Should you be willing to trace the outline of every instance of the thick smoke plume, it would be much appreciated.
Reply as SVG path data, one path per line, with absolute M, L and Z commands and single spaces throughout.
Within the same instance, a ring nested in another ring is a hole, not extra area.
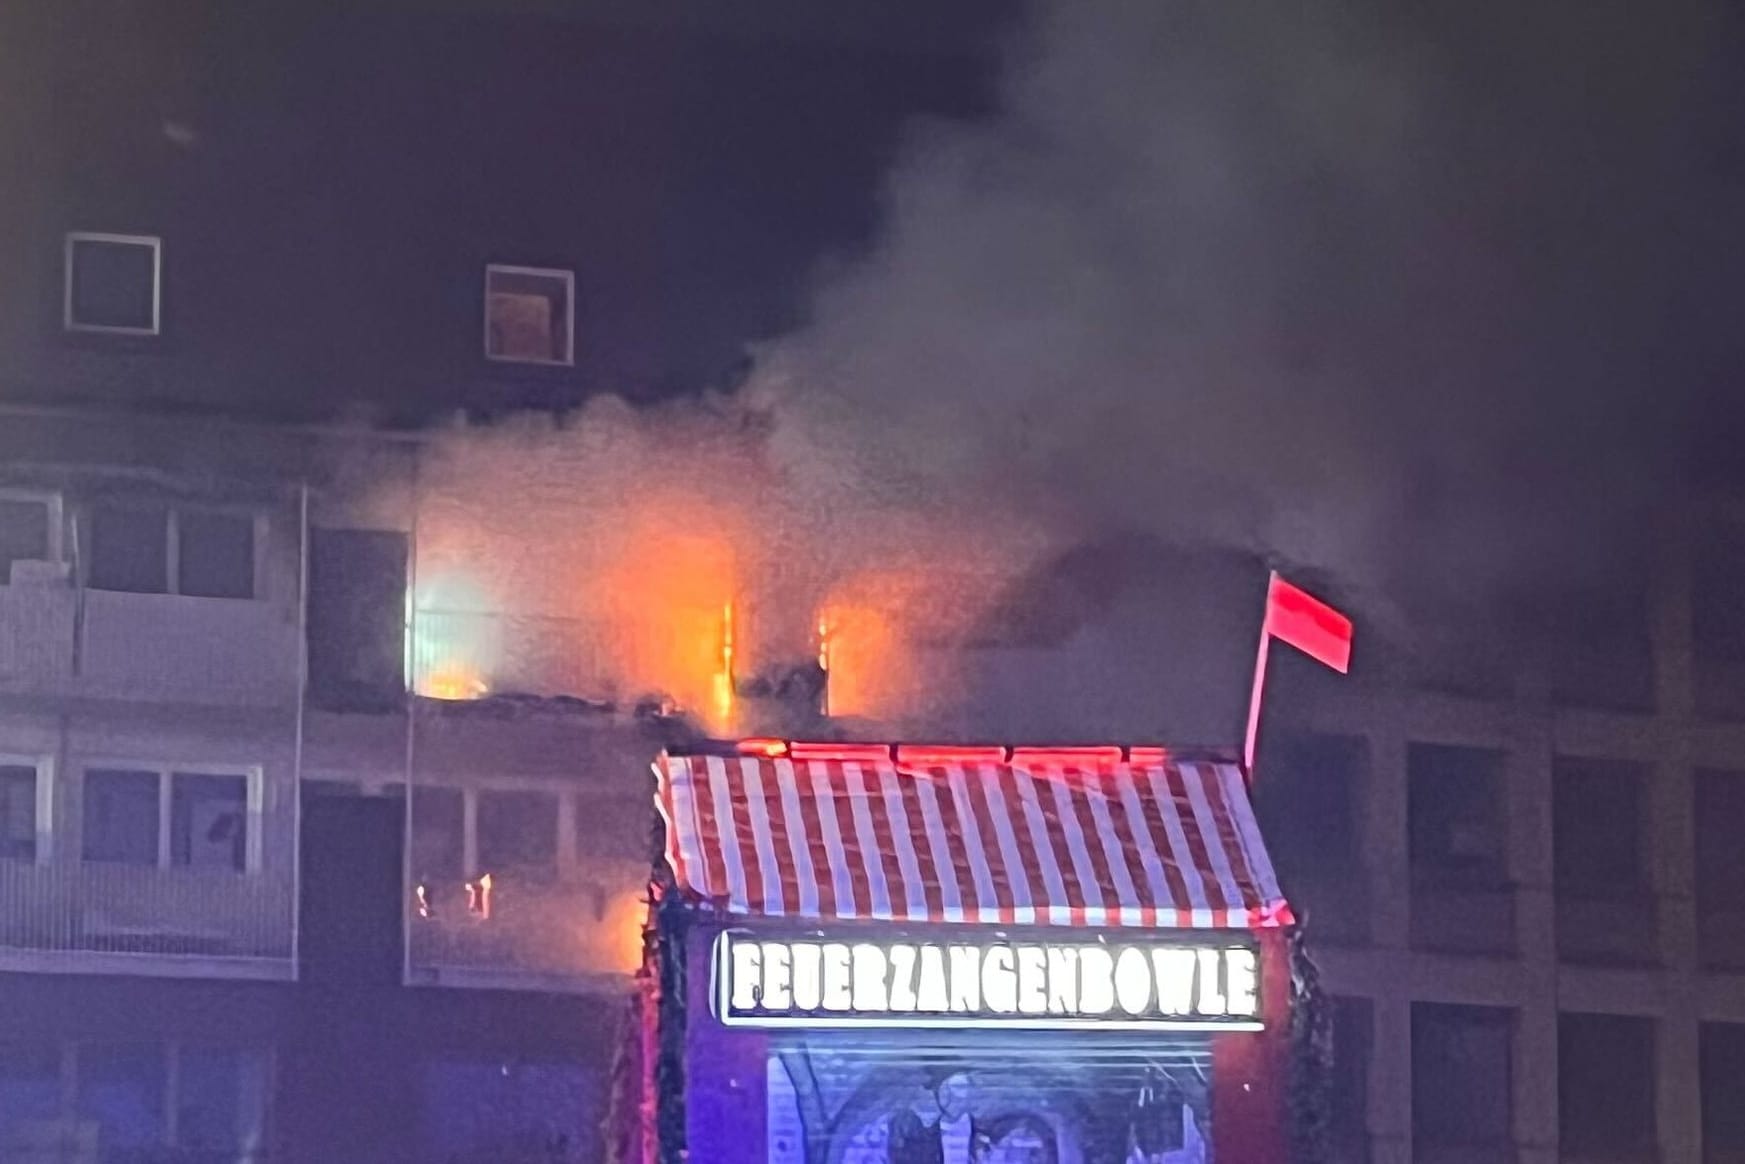
M 639 413 L 607 400 L 558 429 L 527 423 L 446 437 L 421 538 L 420 603 L 638 626 L 633 681 L 658 685 L 687 669 L 695 702 L 718 650 L 717 605 L 731 591 L 759 627 L 764 654 L 804 655 L 812 610 L 860 621 L 861 646 L 875 656 L 897 608 L 935 639 L 969 641 L 1013 582 L 1074 545 L 1204 544 L 1271 558 L 1322 577 L 1381 619 L 1421 598 L 1626 575 L 1677 464 L 1686 389 L 1713 374 L 1727 334 L 1707 307 L 1737 246 L 1720 231 L 1729 195 L 1707 171 L 1712 45 L 1738 30 L 1706 0 L 1432 4 L 1054 0 L 1032 10 L 1010 43 L 1000 114 L 981 123 L 917 125 L 887 184 L 883 231 L 863 257 L 820 278 L 808 326 L 761 349 L 752 381 L 736 396 Z M 497 561 L 492 579 L 465 581 L 466 562 Z M 1085 610 L 1119 608 L 1106 593 Z
M 847 445 L 864 455 L 862 475 L 932 496 L 986 484 L 1072 506 L 1081 525 L 1220 542 L 1327 571 L 1372 598 L 1436 578 L 1450 589 L 1489 588 L 1605 570 L 1668 482 L 1686 389 L 1706 376 L 1724 327 L 1705 303 L 1736 244 L 1717 229 L 1730 194 L 1703 166 L 1716 79 L 1708 52 L 1736 29 L 1713 3 L 1529 3 L 1070 2 L 1041 4 L 1010 54 L 1003 114 L 993 124 L 920 131 L 889 184 L 885 238 L 861 268 L 820 288 L 812 327 L 770 353 L 790 449 Z

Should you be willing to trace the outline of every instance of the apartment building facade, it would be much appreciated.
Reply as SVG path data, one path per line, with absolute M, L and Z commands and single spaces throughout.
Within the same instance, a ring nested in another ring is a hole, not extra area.
M 387 60 L 404 29 L 264 26 L 263 39 L 303 47 L 332 37 L 357 47 L 331 68 L 239 69 L 190 80 L 189 45 L 249 48 L 255 33 L 227 20 L 149 26 L 61 4 L 17 7 L 7 43 L 41 45 L 3 128 L 42 165 L 0 173 L 0 238 L 8 254 L 0 317 L 0 1158 L 57 1160 L 595 1159 L 646 854 L 643 771 L 668 724 L 543 663 L 497 698 L 455 700 L 437 621 L 498 641 L 543 642 L 551 632 L 475 610 L 409 612 L 420 442 L 368 430 L 290 428 L 218 419 L 234 412 L 328 418 L 356 404 L 386 415 L 573 405 L 593 391 L 713 377 L 723 351 L 784 321 L 742 285 L 792 275 L 773 257 L 821 193 L 742 146 L 760 133 L 827 152 L 866 78 L 895 71 L 944 110 L 975 104 L 946 93 L 950 54 L 923 68 L 884 49 L 818 55 L 816 43 L 698 61 L 697 46 L 550 23 L 420 26 L 416 67 Z M 1639 605 L 1587 611 L 1586 627 L 1622 626 L 1539 667 L 1441 678 L 1380 665 L 1360 613 L 1359 674 L 1338 683 L 1280 667 L 1256 791 L 1287 891 L 1306 916 L 1337 1007 L 1337 1123 L 1342 1160 L 1727 1162 L 1745 1158 L 1745 685 L 1745 632 L 1729 584 L 1745 574 L 1740 514 L 1708 501 L 1679 512 Z M 978 647 L 970 667 L 980 702 L 948 735 L 1157 739 L 1156 692 L 1097 660 L 1129 636 L 1111 631 L 1045 647 Z M 735 306 L 720 335 L 679 335 L 693 296 Z M 1249 626 L 1238 616 L 1202 628 L 1242 675 Z M 754 230 L 740 201 L 663 195 L 781 187 Z M 644 366 L 663 347 L 693 353 L 681 369 Z M 719 92 L 776 94 L 731 115 Z M 514 74 L 488 96 L 454 77 Z M 709 116 L 667 109 L 666 92 L 682 91 Z M 1197 718 L 1232 707 L 1220 679 Z M 810 223 L 814 247 L 840 224 Z
M 0 1152 L 7 1160 L 596 1159 L 620 1003 L 637 962 L 649 839 L 646 772 L 661 726 L 613 707 L 532 699 L 454 703 L 419 697 L 408 677 L 407 538 L 378 500 L 414 448 L 370 434 L 334 437 L 225 425 L 12 410 L 1 427 L 0 537 L 8 560 L 0 598 L 0 752 L 6 844 L 0 867 L 0 974 L 8 1004 L 0 1021 Z M 322 463 L 371 463 L 372 525 Z
M 1735 595 L 1743 527 L 1737 503 L 1710 495 L 1680 506 L 1630 601 L 1596 604 L 1569 597 L 1577 636 L 1525 663 L 1405 679 L 1407 668 L 1382 662 L 1348 684 L 1331 684 L 1288 665 L 1259 769 L 1258 801 L 1279 815 L 1281 877 L 1307 921 L 1337 1007 L 1338 1138 L 1347 1159 L 1381 1161 L 1729 1161 L 1741 1159 L 1745 1077 L 1745 977 L 1741 977 L 1739 845 L 1745 738 L 1740 721 L 1740 637 Z

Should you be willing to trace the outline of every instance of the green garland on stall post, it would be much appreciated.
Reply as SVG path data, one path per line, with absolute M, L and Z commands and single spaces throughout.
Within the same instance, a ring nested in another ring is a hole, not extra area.
M 1289 939 L 1292 982 L 1291 1050 L 1287 1100 L 1292 1157 L 1297 1164 L 1336 1164 L 1332 1133 L 1334 1044 L 1331 1006 L 1321 984 L 1319 971 L 1307 952 L 1302 925 L 1295 928 Z
M 658 979 L 657 994 L 658 1044 L 655 1080 L 657 1096 L 658 1164 L 680 1164 L 688 1159 L 686 1136 L 686 1083 L 685 1044 L 687 1024 L 687 964 L 686 941 L 692 918 L 690 909 L 670 886 L 657 903 Z
M 645 972 L 653 973 L 652 994 L 657 1036 L 654 1071 L 656 1105 L 654 1157 L 658 1164 L 683 1164 L 687 1159 L 685 1042 L 687 1025 L 687 938 L 693 915 L 667 862 L 665 824 L 656 813 L 652 831 L 652 872 L 649 889 L 650 920 L 645 935 Z

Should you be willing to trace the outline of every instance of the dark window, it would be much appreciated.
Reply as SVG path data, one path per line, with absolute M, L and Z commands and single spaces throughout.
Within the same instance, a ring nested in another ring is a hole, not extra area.
M 414 880 L 428 884 L 458 883 L 464 875 L 463 797 L 459 789 L 415 786 L 411 803 L 412 861 Z
M 255 595 L 255 569 L 254 518 L 249 515 L 190 510 L 177 512 L 177 536 L 178 558 L 177 592 L 189 596 L 248 599 Z
M 165 1099 L 167 1072 L 163 1048 L 156 1044 L 89 1044 L 78 1047 L 77 1115 L 96 1124 L 106 1159 L 130 1161 L 149 1158 L 133 1154 L 160 1148 L 165 1138 Z
M 1745 523 L 1722 516 L 1705 522 L 1699 536 L 1693 539 L 1693 571 L 1692 588 L 1693 650 L 1699 660 L 1745 664 L 1745 604 L 1739 601 L 1740 588 L 1745 582 Z
M 406 536 L 397 532 L 317 529 L 312 531 L 307 632 L 310 700 L 319 706 L 338 710 L 385 711 L 402 707 L 406 688 L 405 642 L 408 546 Z
M 1482 882 L 1502 882 L 1505 865 L 1501 800 L 1501 754 L 1495 750 L 1443 745 L 1411 744 L 1408 751 L 1408 809 L 1412 867 L 1415 874 Z
M 92 588 L 143 593 L 174 592 L 195 597 L 252 598 L 255 592 L 255 521 L 251 515 L 192 509 L 172 511 L 163 507 L 97 505 L 90 510 L 90 551 L 87 579 Z M 172 544 L 176 547 L 174 563 L 169 557 Z
M 548 874 L 556 868 L 557 800 L 554 794 L 532 791 L 481 792 L 478 804 L 478 872 L 534 874 Z
M 234 1160 L 239 1149 L 258 1148 L 265 1091 L 265 1073 L 261 1055 L 251 1050 L 183 1045 L 179 1053 L 177 1083 L 177 1140 L 179 1147 L 224 1155 L 223 1160 Z
M 61 1071 L 59 1048 L 50 1042 L 0 1042 L 0 1159 L 54 1159 L 24 1154 L 28 1149 L 49 1147 L 53 1142 L 49 1139 L 61 1114 Z
M 159 245 L 157 239 L 114 236 L 70 235 L 67 242 L 65 324 L 70 329 L 154 333 L 159 330 Z
M 652 832 L 657 819 L 646 797 L 626 796 L 618 792 L 589 795 L 582 800 L 574 817 L 577 854 L 581 860 L 600 859 L 647 860 L 654 844 Z
M 247 821 L 247 782 L 244 776 L 175 773 L 172 779 L 171 828 L 171 852 L 173 865 L 194 868 L 243 870 L 246 866 Z
M 0 497 L 0 585 L 9 584 L 12 562 L 50 560 L 53 549 L 51 534 L 51 504 L 45 500 Z
M 1643 838 L 1645 773 L 1642 766 L 1631 763 L 1559 757 L 1554 770 L 1554 864 L 1557 892 L 1568 897 L 1601 898 L 1628 895 L 1644 886 Z
M 92 769 L 86 771 L 83 783 L 83 854 L 84 860 L 149 865 L 158 864 L 159 812 L 159 773 L 150 771 Z
M 1702 1133 L 1705 1161 L 1737 1161 L 1745 1150 L 1745 1024 L 1723 1023 L 1702 1023 L 1699 1036 L 1700 1081 Z
M 1314 733 L 1289 734 L 1268 746 L 1265 762 L 1266 779 L 1257 784 L 1257 804 L 1273 854 L 1284 877 L 1347 874 L 1358 865 L 1357 809 L 1363 774 L 1367 767 L 1367 747 L 1362 738 Z
M 1368 1143 L 1367 1120 L 1369 1063 L 1373 1038 L 1373 1009 L 1369 999 L 1341 997 L 1333 1000 L 1333 1060 L 1330 1122 L 1335 1141 L 1342 1149 L 1334 1158 L 1355 1162 L 1367 1156 Z
M 1558 1078 L 1560 1139 L 1563 1149 L 1588 1157 L 1651 1154 L 1656 1144 L 1654 1036 L 1653 1020 L 1631 1017 L 1560 1013 L 1558 1025 Z
M 95 589 L 145 593 L 162 593 L 168 591 L 168 533 L 169 511 L 161 507 L 94 506 L 89 513 L 90 542 L 87 581 Z
M 486 356 L 492 360 L 529 363 L 568 364 L 572 362 L 573 275 L 568 271 L 492 266 L 487 269 L 486 306 Z
M 1438 1144 L 1506 1144 L 1511 1140 L 1512 1016 L 1509 1011 L 1494 1008 L 1418 1003 L 1412 1005 L 1412 1081 L 1414 1138 Z
M 1745 844 L 1740 843 L 1745 834 L 1745 771 L 1698 770 L 1695 779 L 1696 886 L 1697 905 L 1700 913 L 1745 911 Z
M 34 860 L 36 853 L 36 792 L 37 772 L 33 766 L 0 765 L 0 859 Z
M 605 1102 L 598 1072 L 578 1062 L 507 1060 L 502 1056 L 481 1056 L 469 1062 L 443 1058 L 419 1066 L 418 1085 L 424 1118 L 419 1125 L 419 1150 L 415 1158 L 422 1161 L 513 1161 L 525 1159 L 563 1161 L 597 1158 L 583 1146 L 597 1138 L 598 1113 Z
M 1620 576 L 1608 585 L 1593 585 L 1548 596 L 1545 606 L 1534 612 L 1550 653 L 1549 667 L 1553 697 L 1560 705 L 1608 710 L 1648 710 L 1654 706 L 1654 658 L 1649 616 L 1650 602 L 1646 568 L 1632 561 L 1617 564 Z

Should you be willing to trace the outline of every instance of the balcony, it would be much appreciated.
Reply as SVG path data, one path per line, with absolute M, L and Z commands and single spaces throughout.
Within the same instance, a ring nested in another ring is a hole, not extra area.
M 606 662 L 616 657 L 602 648 L 602 627 L 576 619 L 451 611 L 418 610 L 413 617 L 411 661 L 413 685 L 419 694 L 446 699 L 469 699 L 487 694 L 562 695 L 604 699 L 616 694 L 612 670 Z
M 208 973 L 218 976 L 289 978 L 292 974 L 294 887 L 290 877 L 179 868 L 154 868 L 115 864 L 0 862 L 0 961 L 14 967 L 116 973 Z
M 640 964 L 648 869 L 647 861 L 615 860 L 590 862 L 557 879 L 547 881 L 505 873 L 458 884 L 424 886 L 422 894 L 414 890 L 409 948 L 410 980 L 413 984 L 499 986 L 575 991 L 622 989 Z
M 270 602 L 75 589 L 64 582 L 37 581 L 0 585 L 0 692 L 68 698 L 112 698 L 254 707 L 282 705 L 296 699 L 297 628 L 290 614 Z

